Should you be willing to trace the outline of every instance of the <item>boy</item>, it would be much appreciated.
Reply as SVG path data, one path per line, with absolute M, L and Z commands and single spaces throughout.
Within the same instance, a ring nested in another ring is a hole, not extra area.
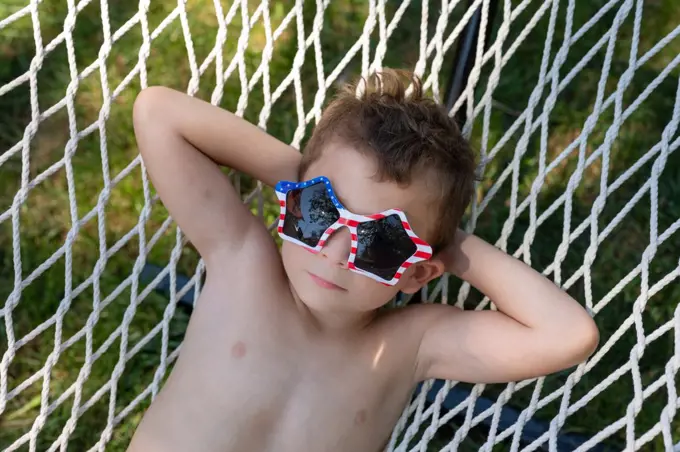
M 154 87 L 141 92 L 134 106 L 134 125 L 141 155 L 161 199 L 206 263 L 207 278 L 189 325 L 179 359 L 165 385 L 141 422 L 128 450 L 144 452 L 381 451 L 417 382 L 432 378 L 485 383 L 514 381 L 551 373 L 583 362 L 597 347 L 598 331 L 592 319 L 576 301 L 528 266 L 474 236 L 456 230 L 473 193 L 475 163 L 471 149 L 446 111 L 423 95 L 420 81 L 414 77 L 404 83 L 403 74 L 388 70 L 365 81 L 363 94 L 357 99 L 354 84 L 341 92 L 325 111 L 303 154 L 227 111 L 166 88 Z M 378 310 L 399 292 L 413 293 L 445 271 L 464 279 L 495 301 L 499 311 L 464 311 L 442 304 L 415 305 L 395 310 Z M 284 242 L 280 252 L 264 226 L 248 211 L 218 165 L 230 166 L 276 188 L 282 208 L 278 231 Z M 408 97 L 405 91 L 411 80 L 414 89 Z

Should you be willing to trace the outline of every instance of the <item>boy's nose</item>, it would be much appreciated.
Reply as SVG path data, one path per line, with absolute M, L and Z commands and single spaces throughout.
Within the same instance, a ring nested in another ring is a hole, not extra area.
M 325 257 L 331 260 L 334 265 L 339 265 L 346 268 L 351 250 L 351 233 L 347 227 L 343 226 L 336 230 L 326 241 L 320 253 Z

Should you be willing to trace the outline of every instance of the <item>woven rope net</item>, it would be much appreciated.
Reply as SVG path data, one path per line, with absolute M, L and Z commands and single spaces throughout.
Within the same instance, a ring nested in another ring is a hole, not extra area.
M 603 332 L 599 350 L 582 365 L 550 377 L 502 385 L 424 384 L 406 408 L 390 439 L 389 450 L 590 450 L 606 445 L 614 450 L 680 450 L 678 421 L 680 348 L 678 201 L 680 95 L 678 80 L 680 22 L 659 26 L 658 2 L 616 0 L 581 3 L 553 0 L 499 0 L 496 12 L 489 1 L 394 2 L 266 1 L 192 1 L 160 6 L 145 0 L 124 6 L 95 0 L 33 1 L 23 5 L 0 7 L 0 56 L 15 62 L 0 71 L 0 106 L 6 126 L 0 139 L 0 324 L 0 450 L 122 450 L 141 414 L 158 392 L 178 353 L 188 314 L 177 301 L 197 298 L 205 269 L 153 192 L 135 148 L 129 116 L 136 93 L 150 84 L 168 84 L 232 110 L 299 148 L 304 142 L 338 82 L 388 66 L 414 69 L 436 100 L 443 101 L 456 47 L 463 41 L 466 23 L 479 18 L 482 31 L 493 20 L 492 33 L 480 33 L 471 46 L 477 58 L 450 114 L 466 113 L 464 132 L 481 155 L 483 178 L 465 226 L 541 272 L 585 303 Z M 421 293 L 425 302 L 445 302 L 471 309 L 493 308 L 488 299 L 447 275 Z M 241 175 L 231 174 L 246 203 L 270 225 L 276 215 L 269 192 Z M 151 263 L 158 265 L 156 273 L 146 273 Z M 564 435 L 580 433 L 578 441 Z

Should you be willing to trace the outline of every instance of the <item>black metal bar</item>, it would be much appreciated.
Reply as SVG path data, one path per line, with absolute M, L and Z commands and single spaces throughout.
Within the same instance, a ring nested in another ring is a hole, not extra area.
M 482 15 L 482 4 L 476 10 L 465 27 L 459 40 L 456 49 L 455 55 L 449 80 L 445 103 L 447 110 L 451 110 L 467 84 L 470 73 L 476 61 L 477 52 L 475 47 L 479 37 Z M 484 30 L 485 36 L 485 50 L 487 49 L 490 41 L 493 24 L 498 6 L 498 0 L 489 0 L 489 9 L 486 29 Z M 464 103 L 455 116 L 457 123 L 462 127 L 466 120 L 466 106 Z M 469 8 L 473 5 L 473 0 L 467 0 L 467 7 Z
M 143 268 L 140 277 L 141 282 L 146 284 L 152 281 L 163 271 L 163 267 L 156 265 L 147 263 Z M 177 300 L 178 305 L 189 311 L 192 311 L 194 306 L 194 293 L 195 287 L 191 287 L 184 295 Z M 170 298 L 171 288 L 170 277 L 169 275 L 165 275 L 155 288 L 156 292 Z M 189 283 L 191 278 L 188 276 L 178 273 L 176 276 L 176 292 L 179 292 L 185 285 Z
M 467 84 L 470 73 L 476 61 L 476 45 L 480 31 L 482 14 L 482 5 L 480 5 L 473 14 L 463 31 L 457 45 L 454 59 L 452 66 L 445 98 L 445 104 L 447 111 L 451 110 Z M 489 7 L 487 23 L 485 31 L 485 51 L 489 44 L 494 21 L 498 7 L 498 0 L 489 0 Z M 455 116 L 456 123 L 462 128 L 466 120 L 466 103 L 463 104 Z M 408 304 L 417 304 L 422 302 L 421 292 L 417 292 L 408 300 Z M 397 298 L 400 302 L 404 298 L 404 294 L 399 293 Z M 467 9 L 471 7 L 474 1 L 467 0 Z

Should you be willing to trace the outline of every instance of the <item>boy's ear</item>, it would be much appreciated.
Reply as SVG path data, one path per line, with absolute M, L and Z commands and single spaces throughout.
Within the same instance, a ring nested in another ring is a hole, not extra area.
M 405 280 L 403 285 L 400 290 L 405 293 L 412 294 L 416 292 L 432 280 L 442 275 L 445 271 L 445 264 L 439 257 L 434 257 L 428 260 L 419 262 L 413 266 L 412 274 Z

